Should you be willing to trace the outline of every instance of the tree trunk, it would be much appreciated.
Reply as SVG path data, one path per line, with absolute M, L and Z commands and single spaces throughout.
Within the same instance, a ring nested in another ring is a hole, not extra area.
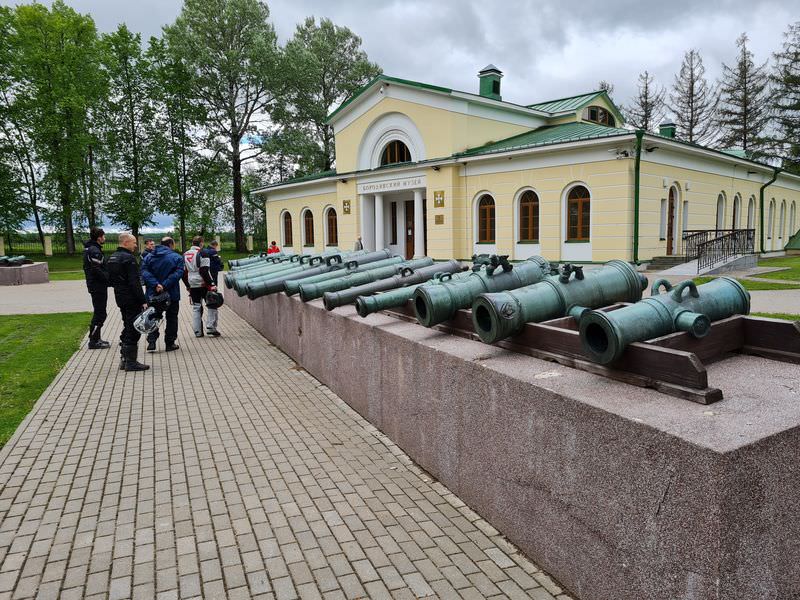
M 89 213 L 90 227 L 97 227 L 97 219 L 95 202 L 94 183 L 93 147 L 90 145 L 88 149 L 89 171 Z
M 238 252 L 247 252 L 244 230 L 243 215 L 242 190 L 241 167 L 241 161 L 239 147 L 240 140 L 233 137 L 231 141 L 233 153 L 232 158 L 233 200 L 234 216 L 235 244 Z
M 69 255 L 75 254 L 75 246 L 74 233 L 72 221 L 72 211 L 69 184 L 62 179 L 64 178 L 60 178 L 58 183 L 61 202 L 63 213 L 65 232 L 66 246 L 66 250 Z

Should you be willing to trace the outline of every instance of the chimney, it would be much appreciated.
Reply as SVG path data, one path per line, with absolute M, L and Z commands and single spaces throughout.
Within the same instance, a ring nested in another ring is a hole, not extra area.
M 672 122 L 667 121 L 663 122 L 659 125 L 659 135 L 666 138 L 675 138 L 676 130 L 676 125 Z
M 502 72 L 493 64 L 489 64 L 478 73 L 479 81 L 479 94 L 480 96 L 497 100 L 502 100 L 500 92 L 500 81 L 503 76 Z

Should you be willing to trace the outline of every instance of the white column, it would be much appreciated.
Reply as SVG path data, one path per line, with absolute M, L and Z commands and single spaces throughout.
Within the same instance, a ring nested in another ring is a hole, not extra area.
M 377 194 L 374 196 L 375 200 L 375 250 L 379 251 L 385 248 L 385 230 L 384 215 L 383 194 Z
M 369 195 L 361 194 L 359 198 L 360 224 L 360 233 L 362 240 L 364 250 L 374 250 L 374 208 Z
M 414 258 L 424 257 L 425 252 L 425 231 L 424 222 L 423 199 L 423 191 L 417 188 L 414 192 Z

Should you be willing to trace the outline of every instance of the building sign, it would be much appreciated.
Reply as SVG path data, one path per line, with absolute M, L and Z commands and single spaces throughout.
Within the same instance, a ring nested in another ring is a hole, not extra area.
M 349 200 L 344 200 L 343 203 L 343 214 L 351 214 L 351 201 Z
M 445 194 L 444 190 L 438 190 L 434 192 L 434 208 L 443 208 L 445 204 Z
M 390 180 L 371 183 L 364 183 L 358 184 L 357 188 L 358 194 L 371 194 L 406 190 L 424 188 L 426 184 L 425 177 L 421 176 Z
M 435 224 L 438 225 L 443 225 L 444 223 L 444 215 L 442 214 L 439 214 L 435 215 Z

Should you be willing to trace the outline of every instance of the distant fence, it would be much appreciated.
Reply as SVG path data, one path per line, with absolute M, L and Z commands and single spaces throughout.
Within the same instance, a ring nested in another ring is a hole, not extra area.
M 0 234 L 3 239 L 4 253 L 10 255 L 68 255 L 66 237 L 63 233 L 47 233 L 45 247 L 41 242 L 37 233 L 24 233 Z M 232 232 L 218 233 L 222 250 L 235 251 L 235 238 Z M 103 248 L 104 252 L 109 253 L 115 251 L 118 246 L 118 233 L 107 233 Z M 179 236 L 173 232 L 154 232 L 140 235 L 143 239 L 154 239 L 157 243 L 163 237 L 168 235 L 176 238 L 176 243 L 180 245 Z M 76 254 L 82 252 L 83 242 L 89 238 L 88 232 L 74 232 Z M 267 243 L 263 236 L 253 236 L 253 248 L 257 250 L 266 248 Z M 206 237 L 206 242 L 213 240 L 217 235 L 209 233 Z

